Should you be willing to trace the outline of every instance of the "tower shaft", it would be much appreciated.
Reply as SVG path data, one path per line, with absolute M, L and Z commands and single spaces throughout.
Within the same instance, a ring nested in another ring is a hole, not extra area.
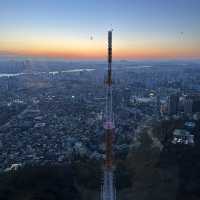
M 101 199 L 104 200 L 114 200 L 116 199 L 114 182 L 113 181 L 113 140 L 114 128 L 115 128 L 113 116 L 112 105 L 112 31 L 108 31 L 108 67 L 106 85 L 106 106 L 105 121 L 104 125 L 105 133 L 105 160 L 104 171 L 103 184 L 101 194 Z
M 105 167 L 108 168 L 112 168 L 112 146 L 113 141 L 114 123 L 112 107 L 112 31 L 108 31 L 108 68 L 106 86 L 107 87 L 106 94 L 106 121 L 104 126 L 105 130 L 105 138 L 106 154 Z

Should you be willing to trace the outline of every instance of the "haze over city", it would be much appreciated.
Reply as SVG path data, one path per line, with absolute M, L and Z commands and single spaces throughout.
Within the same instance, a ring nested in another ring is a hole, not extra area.
M 71 1 L 61 0 L 57 1 L 51 0 L 46 0 L 42 1 L 38 0 L 21 1 L 15 0 L 0 0 L 0 55 L 5 56 L 46 57 L 50 58 L 81 59 L 87 60 L 94 59 L 105 59 L 106 55 L 105 49 L 106 47 L 106 39 L 105 30 L 114 29 L 115 34 L 114 43 L 115 47 L 113 53 L 115 59 L 196 59 L 200 57 L 200 28 L 199 24 L 200 18 L 199 12 L 200 8 L 200 0 L 149 0 L 103 0 L 99 1 L 91 0 L 81 0 Z

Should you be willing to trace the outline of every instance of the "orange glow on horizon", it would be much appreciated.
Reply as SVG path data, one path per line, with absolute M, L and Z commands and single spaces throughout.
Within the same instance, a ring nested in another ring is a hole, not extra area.
M 11 39 L 0 40 L 0 55 L 2 51 L 9 53 L 16 56 L 44 57 L 53 58 L 76 59 L 107 59 L 107 45 L 106 38 L 99 38 L 94 40 L 90 40 L 85 38 L 80 38 L 76 39 L 72 37 L 67 39 L 62 37 L 59 38 L 55 37 L 48 37 L 44 38 L 43 36 L 34 38 L 35 37 L 17 39 L 9 40 Z M 191 43 L 185 43 L 165 42 L 150 40 L 144 40 L 140 38 L 134 40 L 128 39 L 123 41 L 119 38 L 114 41 L 113 46 L 113 59 L 119 60 L 122 59 L 165 59 L 188 58 L 200 58 L 200 47 L 195 44 Z
M 107 59 L 107 50 L 102 48 L 98 49 L 94 47 L 94 50 L 90 48 L 85 48 L 84 52 L 84 48 L 75 50 L 75 49 L 62 50 L 56 49 L 55 50 L 51 49 L 39 49 L 33 48 L 33 49 L 11 50 L 6 50 L 2 51 L 9 55 L 33 57 L 42 57 L 53 58 L 74 59 Z M 144 49 L 119 49 L 113 50 L 113 59 L 119 60 L 117 59 L 166 59 L 187 58 L 200 58 L 200 53 L 196 53 L 200 51 L 194 50 L 189 50 L 185 51 L 177 49 L 153 49 L 148 48 Z

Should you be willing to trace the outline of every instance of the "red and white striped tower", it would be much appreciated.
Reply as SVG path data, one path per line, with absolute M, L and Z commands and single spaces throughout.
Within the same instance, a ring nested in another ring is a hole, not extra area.
M 114 128 L 115 128 L 113 115 L 112 104 L 112 30 L 108 32 L 108 67 L 106 83 L 106 106 L 105 121 L 104 125 L 105 133 L 105 147 L 106 151 L 105 154 L 104 175 L 103 184 L 101 194 L 101 199 L 104 200 L 114 200 L 116 199 L 115 190 L 113 179 L 113 140 Z

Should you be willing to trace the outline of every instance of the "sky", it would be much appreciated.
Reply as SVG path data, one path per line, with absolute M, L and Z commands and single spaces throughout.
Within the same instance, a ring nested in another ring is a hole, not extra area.
M 0 0 L 0 55 L 8 55 L 75 59 L 106 59 L 107 49 L 107 31 L 113 28 L 113 56 L 115 60 L 122 59 L 200 59 L 200 0 Z

